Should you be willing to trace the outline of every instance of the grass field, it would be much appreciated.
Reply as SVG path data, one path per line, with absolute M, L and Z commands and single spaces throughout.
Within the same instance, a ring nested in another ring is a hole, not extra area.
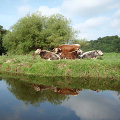
M 43 59 L 40 59 L 40 56 L 38 55 L 35 57 L 34 58 L 31 54 L 25 55 L 16 55 L 0 56 L 0 70 L 1 72 L 14 73 L 31 75 L 50 76 L 54 77 L 55 76 L 61 76 L 66 77 L 64 76 L 75 77 L 94 77 L 99 79 L 104 78 L 109 79 L 113 79 L 120 80 L 120 53 L 104 53 L 104 56 L 102 57 L 98 57 L 98 59 L 96 60 L 91 59 L 65 60 L 59 60 L 47 61 Z

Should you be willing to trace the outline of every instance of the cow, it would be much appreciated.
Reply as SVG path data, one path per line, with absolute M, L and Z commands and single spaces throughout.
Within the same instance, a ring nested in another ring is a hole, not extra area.
M 55 53 L 59 53 L 64 52 L 65 53 L 66 52 L 70 52 L 74 51 L 78 49 L 80 49 L 80 45 L 78 44 L 68 45 L 64 44 L 60 46 L 53 49 L 53 50 Z
M 77 49 L 77 50 L 70 52 L 62 52 L 60 55 L 60 59 L 78 59 L 78 56 L 82 54 L 83 52 L 81 49 Z
M 79 59 L 84 58 L 98 59 L 96 58 L 99 56 L 103 56 L 103 54 L 101 50 L 92 50 L 94 51 L 90 51 L 83 53 L 83 54 L 78 56 Z
M 46 60 L 59 60 L 60 58 L 58 55 L 53 52 L 52 52 L 45 50 L 37 49 L 35 52 L 35 54 L 40 55 L 40 57 Z

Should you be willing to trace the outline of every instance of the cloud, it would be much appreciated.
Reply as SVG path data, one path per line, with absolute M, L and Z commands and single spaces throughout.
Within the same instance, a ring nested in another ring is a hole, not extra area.
M 18 11 L 19 15 L 23 16 L 28 13 L 32 11 L 32 7 L 28 5 L 24 5 L 19 7 L 18 6 Z
M 69 14 L 71 14 L 73 16 L 83 16 L 87 17 L 103 14 L 106 12 L 107 12 L 115 8 L 118 8 L 120 4 L 120 2 L 117 1 L 119 0 L 64 0 L 63 5 L 62 3 L 62 7 L 65 11 L 66 12 Z
M 85 38 L 87 38 L 87 40 L 96 39 L 101 36 L 101 37 L 105 35 L 106 34 L 102 35 L 103 31 L 107 30 L 103 27 L 106 26 L 107 21 L 108 23 L 109 18 L 105 17 L 94 17 L 92 18 L 86 19 L 86 21 L 82 22 L 79 23 L 74 25 L 74 29 L 81 31 L 80 32 L 79 36 L 78 34 L 78 39 Z M 108 32 L 103 32 L 106 33 Z
M 103 26 L 108 19 L 107 17 L 92 17 L 94 18 L 87 19 L 85 22 L 76 24 L 75 28 L 89 29 L 93 29 L 100 28 L 102 24 Z
M 120 27 L 120 19 L 115 19 L 111 22 L 111 26 L 117 28 L 115 27 Z
M 118 9 L 115 13 L 115 15 L 113 15 L 117 18 L 120 18 L 120 9 Z
M 93 91 L 89 91 L 87 92 L 81 92 L 79 96 L 75 97 L 72 96 L 70 100 L 69 98 L 69 101 L 64 102 L 62 105 L 69 108 L 75 112 L 76 114 L 80 119 L 81 120 L 86 120 L 91 119 L 89 120 L 106 119 L 104 120 L 120 119 L 120 114 L 118 114 L 119 112 L 119 108 L 120 106 L 118 97 L 115 101 L 111 93 L 110 92 L 106 92 L 107 95 L 105 97 L 105 91 L 104 93 L 100 92 L 98 96 L 98 93 L 94 93 Z
M 49 16 L 54 14 L 61 13 L 59 8 L 50 8 L 46 6 L 42 6 L 40 7 L 39 7 L 38 11 L 41 11 L 43 15 Z
M 112 29 L 117 32 L 115 33 L 119 35 L 120 35 L 120 9 L 118 9 L 113 15 L 111 19 L 111 20 L 110 24 L 111 28 Z

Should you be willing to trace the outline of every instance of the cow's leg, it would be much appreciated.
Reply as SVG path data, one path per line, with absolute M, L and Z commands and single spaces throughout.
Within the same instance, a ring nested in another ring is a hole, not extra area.
M 52 59 L 49 59 L 51 58 L 47 59 L 49 61 Z
M 98 57 L 93 57 L 94 60 L 98 59 L 96 58 Z

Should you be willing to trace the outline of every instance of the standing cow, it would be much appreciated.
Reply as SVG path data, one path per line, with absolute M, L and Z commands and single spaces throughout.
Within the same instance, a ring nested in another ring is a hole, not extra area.
M 46 60 L 59 60 L 60 58 L 58 55 L 53 52 L 48 51 L 39 49 L 38 48 L 35 52 L 35 54 L 40 55 L 40 57 Z
M 65 53 L 74 51 L 78 49 L 80 49 L 80 45 L 79 44 L 67 45 L 63 44 L 65 45 L 62 45 L 53 49 L 54 52 L 55 50 L 55 53 L 61 53 L 61 52 Z
M 79 58 L 88 58 L 95 59 L 99 56 L 103 56 L 103 54 L 101 50 L 92 50 L 94 51 L 89 51 L 84 53 L 81 55 L 79 55 Z

